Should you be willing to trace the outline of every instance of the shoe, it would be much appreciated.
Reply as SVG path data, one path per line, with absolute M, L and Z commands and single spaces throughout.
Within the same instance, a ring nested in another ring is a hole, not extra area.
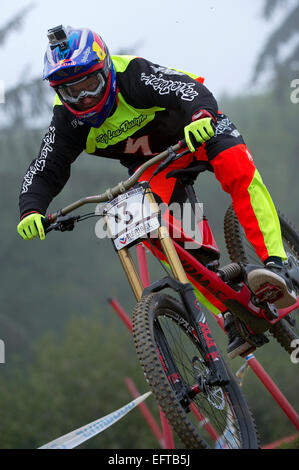
M 276 308 L 279 309 L 288 307 L 296 303 L 297 297 L 291 280 L 285 267 L 272 261 L 266 264 L 264 268 L 257 268 L 248 273 L 247 279 L 249 287 L 252 291 L 259 299 L 262 302 L 274 303 Z
M 228 340 L 227 353 L 229 358 L 233 359 L 238 356 L 246 356 L 250 353 L 254 351 L 256 347 L 249 343 L 241 336 L 234 319 L 234 316 L 229 312 L 224 313 L 224 328 L 227 333 Z

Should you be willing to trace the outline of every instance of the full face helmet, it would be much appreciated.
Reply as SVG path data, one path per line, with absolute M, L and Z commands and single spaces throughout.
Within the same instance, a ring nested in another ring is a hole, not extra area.
M 64 106 L 81 122 L 92 127 L 100 127 L 110 113 L 116 97 L 116 77 L 114 67 L 108 49 L 100 36 L 89 29 L 75 29 L 68 27 L 59 26 L 48 31 L 49 45 L 45 55 L 43 79 L 49 81 L 50 86 L 54 88 Z

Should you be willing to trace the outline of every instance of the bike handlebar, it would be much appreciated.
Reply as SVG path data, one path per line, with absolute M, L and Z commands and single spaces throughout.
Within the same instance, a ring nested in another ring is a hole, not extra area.
M 108 189 L 104 193 L 97 195 L 83 198 L 48 216 L 43 219 L 43 224 L 46 231 L 56 220 L 59 216 L 64 216 L 86 204 L 106 202 L 113 199 L 133 187 L 137 182 L 140 177 L 148 168 L 166 158 L 170 155 L 187 146 L 185 139 L 183 139 L 173 146 L 152 158 L 139 167 L 131 177 L 124 181 L 122 181 L 113 187 Z M 181 156 L 186 155 L 183 151 Z

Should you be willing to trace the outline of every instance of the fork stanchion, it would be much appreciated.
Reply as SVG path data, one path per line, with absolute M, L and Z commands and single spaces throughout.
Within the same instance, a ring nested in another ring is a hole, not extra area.
M 261 365 L 257 360 L 253 354 L 249 354 L 245 359 L 250 367 L 260 380 L 290 420 L 293 423 L 297 430 L 299 430 L 299 417 L 297 413 L 267 373 Z
M 166 443 L 162 433 L 159 427 L 144 401 L 138 405 L 139 409 L 153 433 L 157 439 L 161 448 L 165 449 L 166 448 Z M 137 398 L 140 394 L 135 385 L 133 381 L 129 377 L 125 377 L 125 384 L 133 397 L 133 398 Z

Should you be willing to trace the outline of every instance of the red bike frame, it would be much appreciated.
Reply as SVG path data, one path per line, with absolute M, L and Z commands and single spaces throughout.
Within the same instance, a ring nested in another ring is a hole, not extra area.
M 194 248 L 198 250 L 198 243 L 191 238 L 175 223 L 168 219 L 169 233 L 176 233 L 177 238 L 172 240 L 182 263 L 188 278 L 197 289 L 216 307 L 223 313 L 228 310 L 238 315 L 235 311 L 241 309 L 244 315 L 245 309 L 249 320 L 254 316 L 259 320 L 261 330 L 259 332 L 266 331 L 270 325 L 273 325 L 299 307 L 299 296 L 296 303 L 290 307 L 278 310 L 278 317 L 275 319 L 270 319 L 263 308 L 257 307 L 251 302 L 252 293 L 244 282 L 239 290 L 235 290 L 222 280 L 218 273 L 207 268 L 182 247 L 182 242 L 194 243 Z M 205 219 L 205 229 L 202 233 L 203 239 L 201 247 L 217 251 L 217 246 L 207 221 Z M 153 245 L 146 241 L 144 243 L 152 252 L 156 256 L 162 261 L 167 261 L 165 256 L 159 248 L 159 243 L 156 239 L 152 239 Z M 208 239 L 206 244 L 205 234 L 207 234 Z

